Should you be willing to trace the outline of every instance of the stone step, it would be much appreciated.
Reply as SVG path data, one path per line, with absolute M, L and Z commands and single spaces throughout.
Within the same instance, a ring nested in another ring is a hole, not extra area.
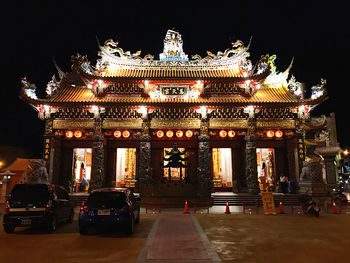
M 213 199 L 213 205 L 218 206 L 222 206 L 226 205 L 226 201 L 228 201 L 231 206 L 237 205 L 238 206 L 242 205 L 242 202 L 256 202 L 258 199 L 261 203 L 262 201 L 261 196 L 259 195 L 214 195 L 216 194 L 212 195 Z M 280 202 L 299 202 L 299 195 L 293 195 L 274 195 L 274 201 L 276 205 Z

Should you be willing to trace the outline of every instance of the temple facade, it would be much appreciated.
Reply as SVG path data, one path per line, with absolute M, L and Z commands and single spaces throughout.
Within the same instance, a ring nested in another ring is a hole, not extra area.
M 141 51 L 134 53 L 124 52 L 114 40 L 107 40 L 103 45 L 99 44 L 99 59 L 93 66 L 86 56 L 77 54 L 71 57 L 73 71 L 66 73 L 57 67 L 59 78 L 53 77 L 46 87 L 47 98 L 37 98 L 35 91 L 36 87 L 23 77 L 20 97 L 37 111 L 40 118 L 46 122 L 43 157 L 48 168 L 50 181 L 64 186 L 71 191 L 83 191 L 109 186 L 133 188 L 143 196 L 143 200 L 164 200 L 172 204 L 185 199 L 208 200 L 213 191 L 246 192 L 254 194 L 264 190 L 278 191 L 280 177 L 287 177 L 291 186 L 290 192 L 297 192 L 300 173 L 305 156 L 305 124 L 310 118 L 310 110 L 326 99 L 325 80 L 313 87 L 311 98 L 305 98 L 303 87 L 289 72 L 293 63 L 283 72 L 278 72 L 275 65 L 276 56 L 263 55 L 259 61 L 253 65 L 249 58 L 249 46 L 238 40 L 223 52 L 207 52 L 207 56 L 192 55 L 190 59 L 183 49 L 181 34 L 169 29 L 164 40 L 164 48 L 157 61 L 152 54 L 141 57 Z M 88 186 L 81 187 L 83 180 L 88 181 Z

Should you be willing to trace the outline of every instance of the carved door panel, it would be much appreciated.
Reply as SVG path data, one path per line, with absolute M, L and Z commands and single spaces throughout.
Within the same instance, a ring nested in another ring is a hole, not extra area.
M 187 165 L 188 165 L 187 172 L 190 179 L 190 182 L 196 184 L 198 181 L 197 173 L 198 161 L 198 149 L 192 148 L 188 148 L 187 150 L 186 148 L 187 158 L 188 158 Z
M 61 172 L 59 180 L 58 179 L 59 184 L 66 188 L 72 183 L 73 175 L 72 176 L 73 157 L 73 150 L 72 148 L 64 147 L 62 150 L 61 168 Z
M 162 170 L 161 165 L 163 162 L 163 148 L 152 148 L 151 151 L 151 165 L 153 172 L 154 183 L 159 183 L 161 179 L 162 174 Z
M 116 171 L 116 148 L 109 148 L 107 149 L 106 162 L 105 181 L 105 185 L 115 187 L 116 185 L 116 177 L 115 179 Z

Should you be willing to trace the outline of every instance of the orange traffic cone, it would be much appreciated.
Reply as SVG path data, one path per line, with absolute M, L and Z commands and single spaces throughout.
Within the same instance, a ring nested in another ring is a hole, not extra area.
M 284 209 L 281 201 L 280 200 L 279 208 L 279 212 L 280 214 L 284 214 Z
M 187 199 L 185 202 L 184 213 L 189 213 L 188 204 Z
M 332 212 L 335 214 L 339 213 L 337 211 L 337 207 L 334 201 L 332 207 Z
M 225 214 L 230 214 L 230 210 L 228 201 L 226 201 L 226 207 Z

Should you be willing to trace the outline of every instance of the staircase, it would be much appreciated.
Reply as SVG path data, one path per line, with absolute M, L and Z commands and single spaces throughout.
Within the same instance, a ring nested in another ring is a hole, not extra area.
M 225 194 L 223 193 L 214 193 L 212 194 L 213 200 L 213 205 L 216 206 L 224 206 L 226 205 L 226 201 L 228 201 L 230 206 L 241 206 L 243 202 L 256 202 L 257 200 L 261 202 L 262 203 L 261 195 L 253 195 L 241 193 L 240 194 L 230 193 Z M 285 194 L 287 195 L 279 194 L 273 194 L 275 205 L 277 206 L 280 202 L 284 203 L 285 202 L 299 202 L 299 195 L 295 194 Z

